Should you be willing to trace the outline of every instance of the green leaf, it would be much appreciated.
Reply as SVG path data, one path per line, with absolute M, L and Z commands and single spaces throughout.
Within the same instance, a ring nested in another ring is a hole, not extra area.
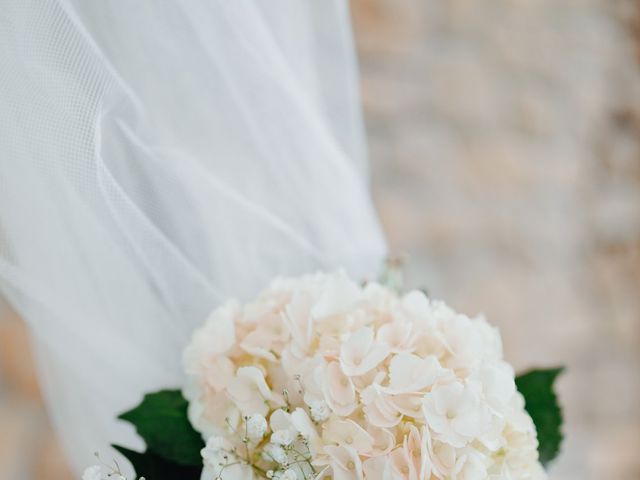
M 122 414 L 118 418 L 129 422 L 135 426 L 138 433 L 145 441 L 149 452 L 170 461 L 184 465 L 202 465 L 200 450 L 204 447 L 204 443 L 199 433 L 195 431 L 188 420 L 187 411 L 188 404 L 179 390 L 165 390 L 145 395 L 143 401 L 135 408 Z
M 149 480 L 200 480 L 202 466 L 193 466 L 181 465 L 162 458 L 150 452 L 141 453 L 116 445 L 111 446 L 128 459 L 134 467 L 137 477 L 144 477 Z
M 532 370 L 516 377 L 516 386 L 525 399 L 525 408 L 530 415 L 535 425 L 539 444 L 538 449 L 540 461 L 545 466 L 557 456 L 564 436 L 561 431 L 562 421 L 562 412 L 553 388 L 554 383 L 559 374 L 563 372 L 564 368 L 557 368 L 541 370 Z

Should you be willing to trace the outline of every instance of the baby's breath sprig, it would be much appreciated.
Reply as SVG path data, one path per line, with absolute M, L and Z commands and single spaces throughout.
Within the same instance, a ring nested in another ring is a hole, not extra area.
M 86 468 L 82 476 L 82 480 L 127 480 L 126 476 L 123 473 L 117 460 L 113 459 L 113 464 L 108 464 L 101 459 L 99 452 L 94 452 L 94 456 L 95 456 L 99 464 Z M 139 477 L 138 480 L 145 480 L 145 477 Z M 107 473 L 103 473 L 103 469 L 107 469 Z

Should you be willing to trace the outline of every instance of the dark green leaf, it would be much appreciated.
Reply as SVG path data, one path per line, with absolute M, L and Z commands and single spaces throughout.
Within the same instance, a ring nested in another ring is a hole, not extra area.
M 136 473 L 137 477 L 144 477 L 149 480 L 200 480 L 202 466 L 193 466 L 181 465 L 162 458 L 150 452 L 141 453 L 116 445 L 111 445 L 130 461 Z
M 516 386 L 525 399 L 525 408 L 530 415 L 536 427 L 539 445 L 538 450 L 541 463 L 545 466 L 557 456 L 563 439 L 561 430 L 562 422 L 562 412 L 555 393 L 553 389 L 553 385 L 558 375 L 565 369 L 563 367 L 543 370 L 533 370 L 521 375 L 516 378 Z
M 170 461 L 184 465 L 202 465 L 200 450 L 204 447 L 204 443 L 199 433 L 195 431 L 188 420 L 187 411 L 188 403 L 178 390 L 164 390 L 146 395 L 143 400 L 136 408 L 122 414 L 118 418 L 129 422 L 135 426 L 138 433 L 145 441 L 149 452 Z

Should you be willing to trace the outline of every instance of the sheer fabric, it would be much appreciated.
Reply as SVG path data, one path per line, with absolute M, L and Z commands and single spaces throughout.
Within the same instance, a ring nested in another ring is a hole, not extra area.
M 369 195 L 361 116 L 347 5 L 342 0 L 193 0 L 177 2 L 150 0 L 4 0 L 0 17 L 0 281 L 3 293 L 30 324 L 48 405 L 69 456 L 78 469 L 93 461 L 92 453 L 99 449 L 107 459 L 109 442 L 141 447 L 131 428 L 115 419 L 116 414 L 135 405 L 145 391 L 181 385 L 181 351 L 193 330 L 219 302 L 230 296 L 247 299 L 275 276 L 343 266 L 355 277 L 373 277 L 386 250 Z

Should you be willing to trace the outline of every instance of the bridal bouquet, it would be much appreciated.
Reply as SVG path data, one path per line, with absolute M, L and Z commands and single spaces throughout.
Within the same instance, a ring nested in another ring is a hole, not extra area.
M 560 442 L 560 411 L 551 386 L 561 369 L 533 371 L 518 377 L 504 360 L 499 331 L 481 318 L 469 318 L 416 290 L 402 294 L 376 282 L 359 285 L 342 273 L 276 279 L 253 301 L 244 305 L 232 300 L 214 310 L 183 353 L 187 380 L 181 391 L 163 391 L 147 395 L 139 406 L 119 417 L 133 424 L 148 446 L 145 453 L 114 446 L 132 462 L 137 474 L 151 480 L 242 480 L 259 479 L 294 480 L 415 480 L 546 479 L 543 466 L 557 455 Z M 85 471 L 85 480 L 106 478 L 98 466 Z M 124 478 L 117 467 L 105 474 Z

